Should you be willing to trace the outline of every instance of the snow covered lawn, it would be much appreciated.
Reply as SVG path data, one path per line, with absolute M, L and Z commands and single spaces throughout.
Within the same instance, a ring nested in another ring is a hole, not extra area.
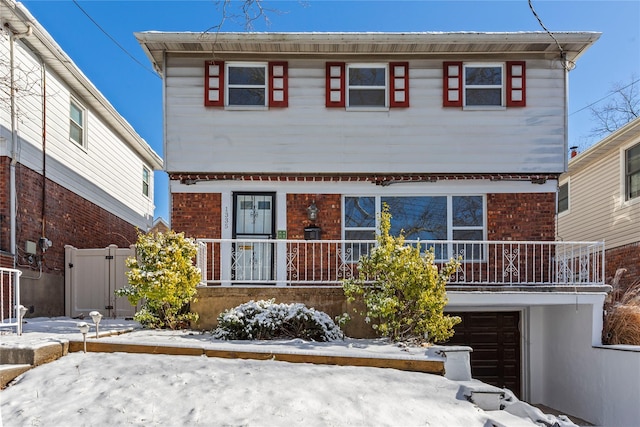
M 12 385 L 0 393 L 2 426 L 122 426 L 126 425 L 169 426 L 191 425 L 198 426 L 238 425 L 261 426 L 480 426 L 526 426 L 541 425 L 503 411 L 483 411 L 462 397 L 460 385 L 441 376 L 379 368 L 334 366 L 291 363 L 270 360 L 262 361 L 184 356 L 114 353 L 86 353 L 76 352 L 51 363 L 34 368 L 16 379 Z M 2 345 L 50 337 L 79 339 L 73 319 L 28 320 L 23 337 L 1 336 Z M 201 345 L 210 339 L 210 335 L 163 331 L 138 331 L 132 333 L 101 339 L 188 345 Z M 397 346 L 374 343 L 370 350 L 374 352 L 408 354 Z M 322 351 L 349 351 L 348 344 L 328 344 Z M 272 345 L 304 348 L 308 343 L 292 340 Z M 115 327 L 106 320 L 100 331 Z M 210 345 L 225 346 L 226 342 L 217 342 Z

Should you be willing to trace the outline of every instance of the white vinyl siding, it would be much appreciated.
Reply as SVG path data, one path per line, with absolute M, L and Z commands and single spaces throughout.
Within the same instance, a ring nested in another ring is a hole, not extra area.
M 570 178 L 571 204 L 571 210 L 558 217 L 558 238 L 567 241 L 590 241 L 605 240 L 607 249 L 629 244 L 640 240 L 640 203 L 625 201 L 624 186 L 624 150 L 614 149 L 602 158 L 575 172 L 570 172 L 565 176 Z
M 442 60 L 413 60 L 409 62 L 411 98 L 411 108 L 391 109 L 384 113 L 363 111 L 347 112 L 343 109 L 325 107 L 326 59 L 298 59 L 289 61 L 289 107 L 285 110 L 253 111 L 225 111 L 203 107 L 202 101 L 204 70 L 202 59 L 169 55 L 167 60 L 166 79 L 166 170 L 181 172 L 200 172 L 205 171 L 283 173 L 496 173 L 560 173 L 564 171 L 565 146 L 564 141 L 565 98 L 563 70 L 554 68 L 550 60 L 527 60 L 527 109 L 465 111 L 442 108 Z
M 18 98 L 17 105 L 20 115 L 18 130 L 19 140 L 19 162 L 38 173 L 42 173 L 42 157 L 43 137 L 42 120 L 43 102 L 46 103 L 46 128 L 44 134 L 47 158 L 46 170 L 47 178 L 106 210 L 143 229 L 151 224 L 154 208 L 152 196 L 144 198 L 140 189 L 140 172 L 145 162 L 104 119 L 89 107 L 89 102 L 77 93 L 72 93 L 61 77 L 48 67 L 46 77 L 46 94 L 42 98 L 40 85 L 42 69 L 38 60 L 25 49 L 21 42 L 16 42 L 16 62 L 21 64 L 21 69 L 29 70 L 36 83 L 30 88 L 32 95 Z M 70 105 L 71 100 L 83 109 L 84 140 L 86 148 L 70 140 Z M 3 111 L 0 115 L 1 125 L 9 128 L 10 115 Z M 149 193 L 153 195 L 153 171 L 149 172 Z M 9 46 L 0 39 L 0 58 Z

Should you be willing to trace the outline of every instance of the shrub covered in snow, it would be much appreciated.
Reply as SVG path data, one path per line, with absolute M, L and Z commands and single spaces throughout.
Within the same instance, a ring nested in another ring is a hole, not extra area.
M 369 254 L 360 258 L 358 268 L 360 273 L 358 278 L 346 280 L 343 284 L 343 289 L 349 301 L 353 301 L 358 297 L 363 299 L 366 309 L 363 313 L 365 320 L 373 322 L 372 327 L 382 335 L 396 341 L 415 341 L 444 342 L 453 335 L 453 326 L 462 320 L 458 317 L 445 315 L 444 311 L 447 301 L 445 286 L 449 277 L 455 272 L 459 265 L 458 260 L 452 259 L 438 269 L 433 250 L 422 253 L 418 247 L 405 244 L 403 234 L 397 237 L 390 235 L 391 219 L 388 206 L 384 205 L 380 218 L 380 233 L 377 237 L 377 246 L 371 250 Z
M 230 340 L 260 340 L 284 338 L 299 338 L 314 341 L 331 341 L 341 339 L 345 336 L 342 331 L 326 313 L 308 307 L 300 303 L 286 304 L 282 303 L 276 304 L 274 299 L 268 300 L 250 301 L 223 312 L 218 316 L 218 326 L 213 333 L 214 338 Z
M 133 306 L 142 301 L 142 306 L 133 318 L 145 327 L 174 329 L 188 327 L 190 321 L 198 320 L 197 314 L 190 312 L 189 303 L 195 300 L 196 287 L 200 279 L 200 271 L 191 260 L 196 256 L 197 246 L 193 240 L 185 237 L 183 233 L 170 232 L 164 233 L 139 234 L 136 246 L 136 257 L 127 258 L 126 263 L 130 270 L 126 273 L 129 285 L 115 291 L 116 295 L 126 297 Z

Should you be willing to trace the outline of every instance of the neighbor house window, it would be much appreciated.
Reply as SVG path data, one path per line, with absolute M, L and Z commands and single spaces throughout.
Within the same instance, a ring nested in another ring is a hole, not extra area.
M 383 197 L 344 197 L 344 224 L 345 240 L 356 239 L 374 239 L 376 228 L 376 218 L 384 204 L 388 204 L 391 215 L 391 235 L 398 235 L 402 232 L 408 241 L 464 240 L 469 241 L 483 240 L 485 235 L 484 196 L 468 195 L 470 196 L 405 196 Z M 461 255 L 466 259 L 479 259 L 483 257 L 481 244 L 452 244 L 444 243 L 433 245 L 437 259 L 445 259 L 456 254 Z
M 69 124 L 70 122 L 69 138 L 73 141 L 79 145 L 83 147 L 85 146 L 86 124 L 86 111 L 78 102 L 71 98 L 70 105 L 70 117 Z
M 625 166 L 626 200 L 629 200 L 640 197 L 640 144 L 639 144 L 627 150 L 626 149 L 625 158 L 626 156 Z
M 150 170 L 146 167 L 143 166 L 142 177 L 142 192 L 144 196 L 149 197 L 150 189 Z
M 558 201 L 557 212 L 558 214 L 567 211 L 569 208 L 569 184 L 568 182 L 559 186 L 558 197 Z

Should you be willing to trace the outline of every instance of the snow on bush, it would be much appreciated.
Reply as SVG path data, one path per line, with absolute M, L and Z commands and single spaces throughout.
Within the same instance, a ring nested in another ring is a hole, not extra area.
M 274 299 L 268 300 L 250 301 L 223 312 L 218 316 L 218 326 L 213 332 L 214 339 L 237 340 L 262 340 L 284 338 L 299 338 L 314 341 L 332 341 L 341 339 L 345 336 L 342 331 L 326 313 L 310 308 L 301 303 L 283 304 L 285 303 L 276 304 Z

